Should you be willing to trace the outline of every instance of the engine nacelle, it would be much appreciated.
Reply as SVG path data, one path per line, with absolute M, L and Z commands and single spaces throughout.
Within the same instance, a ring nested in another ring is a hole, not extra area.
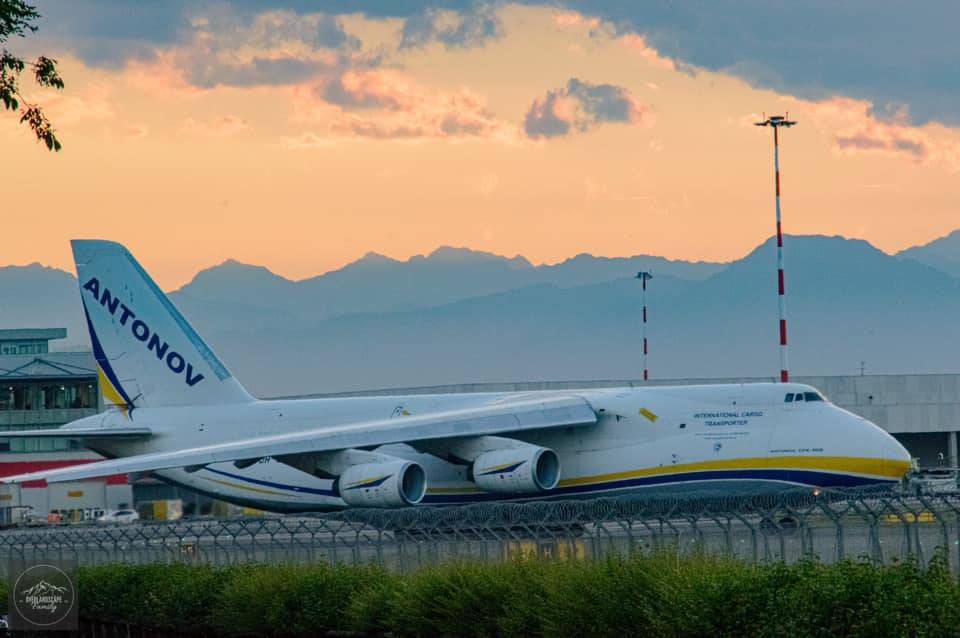
M 503 494 L 533 494 L 551 490 L 557 485 L 561 472 L 559 458 L 553 450 L 531 445 L 494 450 L 482 454 L 475 459 L 471 468 L 472 479 L 477 486 L 484 491 Z
M 427 481 L 423 468 L 417 463 L 399 459 L 393 462 L 357 464 L 347 467 L 336 480 L 335 485 L 340 497 L 350 506 L 361 507 L 378 507 L 387 508 L 414 505 L 420 502 L 426 493 Z

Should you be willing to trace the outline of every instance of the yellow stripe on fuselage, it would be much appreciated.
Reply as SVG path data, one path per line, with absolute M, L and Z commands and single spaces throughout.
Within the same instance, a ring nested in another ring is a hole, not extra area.
M 909 462 L 875 458 L 832 456 L 785 456 L 783 457 L 762 457 L 715 460 L 653 467 L 599 475 L 565 479 L 560 481 L 559 486 L 568 486 L 660 475 L 702 471 L 743 470 L 748 469 L 799 469 L 874 476 L 897 479 L 907 472 L 910 466 Z
M 252 492 L 272 495 L 289 497 L 298 495 L 261 488 L 207 477 L 200 477 L 209 481 L 233 488 Z
M 612 473 L 563 479 L 558 483 L 561 487 L 604 483 L 613 481 L 651 476 L 678 474 L 701 471 L 746 470 L 763 469 L 801 469 L 843 474 L 850 474 L 874 476 L 889 479 L 900 479 L 910 468 L 909 462 L 875 458 L 832 456 L 785 456 L 783 457 L 762 457 L 714 460 L 637 469 Z M 439 487 L 428 489 L 428 493 L 435 494 L 478 493 L 482 491 L 471 487 Z

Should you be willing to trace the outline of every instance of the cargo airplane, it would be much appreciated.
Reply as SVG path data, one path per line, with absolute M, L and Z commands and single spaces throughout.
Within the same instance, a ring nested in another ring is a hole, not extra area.
M 2 437 L 70 437 L 107 458 L 95 463 L 6 477 L 4 483 L 73 481 L 121 473 L 146 473 L 219 499 L 271 511 L 329 510 L 350 507 L 392 507 L 518 499 L 555 499 L 712 489 L 726 493 L 779 490 L 797 486 L 822 487 L 896 484 L 910 468 L 909 452 L 881 428 L 828 402 L 814 387 L 793 383 L 716 385 L 287 400 L 258 400 L 248 393 L 123 245 L 107 241 L 72 241 L 83 306 L 103 394 L 111 409 L 55 429 L 2 433 Z

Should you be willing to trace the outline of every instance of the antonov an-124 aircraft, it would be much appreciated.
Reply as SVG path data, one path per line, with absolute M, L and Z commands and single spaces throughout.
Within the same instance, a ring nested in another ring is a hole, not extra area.
M 364 507 L 394 508 L 422 504 L 451 504 L 514 499 L 559 499 L 705 489 L 738 492 L 897 483 L 912 465 L 908 452 L 881 428 L 828 402 L 815 388 L 793 383 L 623 388 L 529 392 L 277 400 L 257 400 L 249 394 L 196 332 L 125 247 L 107 240 L 72 241 L 82 300 L 103 393 L 111 409 L 52 430 L 4 432 L 3 437 L 70 437 L 107 458 L 99 462 L 8 477 L 6 484 L 34 480 L 71 481 L 122 473 L 146 473 L 219 499 L 271 511 L 301 511 Z

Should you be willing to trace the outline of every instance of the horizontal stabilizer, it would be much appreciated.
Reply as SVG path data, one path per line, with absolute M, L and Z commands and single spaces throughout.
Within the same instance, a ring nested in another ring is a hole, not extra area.
M 513 435 L 525 432 L 560 427 L 595 425 L 598 417 L 585 398 L 574 396 L 553 396 L 544 398 L 518 400 L 459 410 L 315 428 L 284 434 L 259 437 L 191 448 L 170 450 L 108 460 L 77 466 L 4 477 L 0 483 L 15 483 L 43 479 L 52 482 L 82 480 L 122 473 L 158 471 L 166 469 L 202 467 L 211 464 L 267 457 L 275 457 L 358 448 L 372 449 L 383 445 L 438 440 L 450 438 L 489 435 Z
M 27 438 L 54 438 L 85 439 L 97 439 L 142 438 L 149 437 L 152 433 L 149 428 L 137 427 L 123 427 L 121 428 L 51 428 L 32 430 L 6 431 L 0 431 L 0 439 Z

